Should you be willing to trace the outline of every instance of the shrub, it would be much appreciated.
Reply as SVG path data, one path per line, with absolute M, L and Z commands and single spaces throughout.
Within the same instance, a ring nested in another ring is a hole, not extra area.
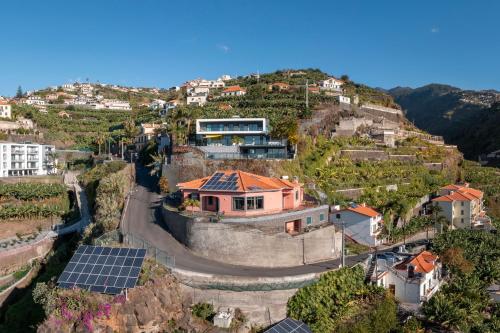
M 215 312 L 212 304 L 206 303 L 198 303 L 192 306 L 192 314 L 197 317 L 208 321 L 211 321 L 215 315 Z

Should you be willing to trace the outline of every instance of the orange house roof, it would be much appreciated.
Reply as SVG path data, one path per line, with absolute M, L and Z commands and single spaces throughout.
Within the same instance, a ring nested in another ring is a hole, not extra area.
M 229 92 L 245 91 L 246 90 L 242 88 L 238 85 L 234 86 L 231 86 L 227 88 L 223 91 L 224 93 Z
M 382 215 L 373 209 L 373 208 L 365 206 L 359 205 L 355 207 L 348 207 L 346 210 L 350 211 L 363 215 L 370 217 L 376 217 L 380 215 Z
M 479 190 L 471 188 L 458 185 L 453 185 L 448 185 L 442 188 L 447 190 L 454 191 L 448 195 L 441 196 L 432 200 L 433 201 L 443 202 L 462 201 L 469 201 L 480 200 L 483 196 L 483 192 Z
M 238 170 L 225 170 L 215 172 L 213 175 L 187 182 L 176 184 L 181 190 L 186 189 L 205 191 L 218 191 L 245 192 L 262 191 L 288 189 L 292 189 L 300 186 L 300 184 L 273 177 L 266 177 Z
M 424 250 L 417 255 L 404 261 L 396 266 L 397 269 L 407 269 L 407 265 L 413 265 L 415 268 L 415 272 L 428 273 L 435 269 L 435 262 L 438 258 L 438 256 L 428 251 Z

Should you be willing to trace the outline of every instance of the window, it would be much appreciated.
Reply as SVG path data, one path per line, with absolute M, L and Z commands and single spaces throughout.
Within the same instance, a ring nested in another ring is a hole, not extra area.
M 298 201 L 299 199 L 299 191 L 296 191 L 295 194 L 295 200 Z
M 246 210 L 245 209 L 245 198 L 243 197 L 233 197 L 233 210 L 238 211 Z
M 464 215 L 464 210 L 461 210 L 461 215 Z
M 322 222 L 326 219 L 325 218 L 324 213 L 320 213 L 319 219 L 321 223 Z
M 247 200 L 247 210 L 254 210 L 255 208 L 255 197 L 248 197 Z
M 312 217 L 308 216 L 307 218 L 306 216 L 306 223 L 307 225 L 311 225 L 312 223 Z
M 462 200 L 461 204 L 462 208 L 464 206 L 464 202 Z
M 200 196 L 199 198 L 199 193 L 192 193 L 188 195 L 189 198 L 195 200 L 199 200 Z
M 464 218 L 461 218 L 461 222 L 463 225 L 464 222 Z
M 263 209 L 264 207 L 264 197 L 262 196 L 258 196 L 260 197 L 256 197 L 256 209 Z

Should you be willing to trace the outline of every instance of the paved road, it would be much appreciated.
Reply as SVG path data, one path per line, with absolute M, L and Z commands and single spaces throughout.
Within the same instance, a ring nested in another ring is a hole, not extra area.
M 159 249 L 175 257 L 175 267 L 200 273 L 250 277 L 271 277 L 290 276 L 320 272 L 339 267 L 340 259 L 330 261 L 294 267 L 278 268 L 266 268 L 230 265 L 218 262 L 197 256 L 176 240 L 167 232 L 162 220 L 160 208 L 161 202 L 161 196 L 154 191 L 156 181 L 153 177 L 149 176 L 144 168 L 137 167 L 137 184 L 131 195 L 125 214 L 122 227 L 124 232 L 133 234 L 140 237 Z M 367 254 L 346 258 L 346 263 L 352 265 L 365 259 Z

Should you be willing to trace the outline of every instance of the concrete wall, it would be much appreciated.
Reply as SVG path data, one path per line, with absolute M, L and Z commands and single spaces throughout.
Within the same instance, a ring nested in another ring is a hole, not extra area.
M 388 153 L 382 150 L 341 150 L 340 152 L 340 156 L 343 157 L 348 157 L 352 160 L 354 161 L 365 160 L 375 160 L 377 161 L 386 160 L 389 158 Z
M 45 256 L 51 249 L 54 241 L 51 237 L 47 237 L 36 243 L 13 249 L 0 252 L 0 275 L 5 275 L 9 273 L 13 272 L 17 270 L 29 262 L 31 259 Z
M 324 227 L 293 236 L 283 232 L 284 228 L 279 232 L 272 232 L 254 225 L 239 223 L 207 223 L 195 218 L 190 218 L 164 208 L 163 213 L 164 220 L 173 236 L 196 254 L 210 259 L 238 265 L 273 267 L 280 267 L 293 266 L 340 257 L 341 234 L 335 232 L 334 226 L 328 224 Z M 257 225 L 262 223 L 257 221 Z

